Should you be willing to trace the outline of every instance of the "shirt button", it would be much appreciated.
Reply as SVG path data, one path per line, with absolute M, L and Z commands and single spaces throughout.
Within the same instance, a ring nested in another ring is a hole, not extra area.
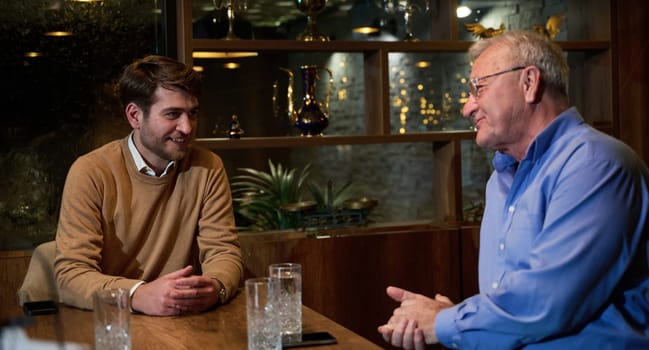
M 515 208 L 514 206 L 510 206 L 508 209 L 508 211 L 510 214 L 515 212 Z
M 493 289 L 496 289 L 498 286 L 498 282 L 493 282 L 491 286 L 492 286 Z
M 502 251 L 506 248 L 505 247 L 504 243 L 500 243 L 499 248 L 500 251 Z

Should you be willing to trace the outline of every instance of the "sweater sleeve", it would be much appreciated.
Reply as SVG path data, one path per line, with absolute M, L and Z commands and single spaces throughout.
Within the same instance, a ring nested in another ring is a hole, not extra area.
M 232 297 L 241 284 L 243 276 L 243 260 L 236 230 L 229 184 L 226 172 L 220 159 L 212 153 L 213 159 L 211 172 L 205 188 L 202 207 L 198 224 L 198 237 L 199 257 L 203 274 L 216 279 L 224 284 L 228 298 Z
M 140 281 L 116 276 L 104 275 L 100 266 L 103 246 L 103 224 L 101 214 L 103 198 L 106 194 L 101 171 L 87 159 L 82 157 L 75 162 L 70 169 L 66 181 L 62 197 L 59 221 L 56 237 L 57 247 L 57 252 L 55 260 L 55 272 L 58 290 L 62 302 L 79 308 L 92 309 L 92 295 L 96 290 L 114 288 L 120 288 L 129 289 Z

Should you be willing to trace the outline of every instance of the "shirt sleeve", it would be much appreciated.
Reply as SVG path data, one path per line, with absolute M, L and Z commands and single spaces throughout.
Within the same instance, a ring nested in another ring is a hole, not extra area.
M 557 176 L 546 177 L 529 186 L 515 207 L 517 215 L 537 218 L 508 225 L 483 226 L 483 236 L 497 234 L 497 229 L 506 231 L 509 253 L 505 249 L 502 262 L 492 262 L 503 266 L 498 279 L 490 288 L 481 284 L 481 293 L 467 299 L 460 304 L 438 313 L 434 330 L 441 343 L 452 348 L 473 349 L 489 348 L 510 349 L 552 337 L 574 333 L 595 318 L 610 298 L 631 263 L 647 220 L 647 189 L 640 177 L 639 165 L 624 152 L 616 153 L 617 159 L 609 155 L 607 159 L 594 156 L 596 149 L 580 150 L 575 158 L 552 170 Z M 502 222 L 502 217 L 492 218 L 493 222 Z

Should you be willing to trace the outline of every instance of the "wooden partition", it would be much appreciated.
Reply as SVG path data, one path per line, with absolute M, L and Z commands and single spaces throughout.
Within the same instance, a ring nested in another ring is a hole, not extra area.
M 363 229 L 329 232 L 325 238 L 308 237 L 304 232 L 286 232 L 270 234 L 242 234 L 240 238 L 245 259 L 247 277 L 267 275 L 268 264 L 279 262 L 295 262 L 303 265 L 303 304 L 330 318 L 366 338 L 382 346 L 386 345 L 377 331 L 377 326 L 386 323 L 396 305 L 385 293 L 386 286 L 392 285 L 430 296 L 440 292 L 455 301 L 460 301 L 461 291 L 460 234 L 458 228 L 443 228 L 426 225 L 373 229 Z
M 460 260 L 461 266 L 461 299 L 464 299 L 479 293 L 478 280 L 478 265 L 479 243 L 479 226 L 464 226 L 460 228 L 460 252 L 461 256 Z
M 0 251 L 0 323 L 4 322 L 13 318 L 22 316 L 22 312 L 18 305 L 17 291 L 21 286 L 31 258 L 32 250 L 13 250 L 9 251 Z

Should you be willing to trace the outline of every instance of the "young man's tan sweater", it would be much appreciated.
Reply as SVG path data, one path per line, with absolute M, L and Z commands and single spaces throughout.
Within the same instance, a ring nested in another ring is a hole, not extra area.
M 229 184 L 222 162 L 214 153 L 194 146 L 186 156 L 165 177 L 152 177 L 138 172 L 125 138 L 110 143 L 77 159 L 68 173 L 62 199 L 59 223 L 56 239 L 57 247 L 55 270 L 60 297 L 63 302 L 81 308 L 92 309 L 92 293 L 97 290 L 118 287 L 129 289 L 141 281 L 150 281 L 190 264 L 194 265 L 196 272 L 215 278 L 224 283 L 228 294 L 232 296 L 238 287 L 243 275 L 243 263 L 235 227 Z

